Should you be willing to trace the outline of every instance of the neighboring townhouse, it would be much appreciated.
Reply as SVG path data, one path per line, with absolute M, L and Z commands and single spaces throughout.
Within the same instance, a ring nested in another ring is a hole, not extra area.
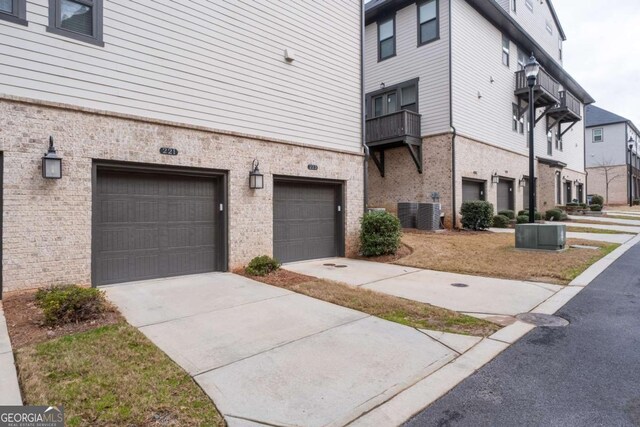
M 464 200 L 488 200 L 498 209 L 527 209 L 529 180 L 527 128 L 528 90 L 523 69 L 532 52 L 542 66 L 535 91 L 535 142 L 538 210 L 544 210 L 575 200 L 585 201 L 584 139 L 583 108 L 594 100 L 562 67 L 564 33 L 550 1 L 514 0 L 373 0 L 366 5 L 365 42 L 366 141 L 370 151 L 369 174 L 369 206 L 395 210 L 397 202 L 430 201 L 432 193 L 439 193 L 447 227 L 459 222 L 459 209 Z
M 593 105 L 589 105 L 586 109 L 585 137 L 586 153 L 587 186 L 589 194 L 595 194 L 602 195 L 605 199 L 605 203 L 615 205 L 632 204 L 634 200 L 640 198 L 640 141 L 638 141 L 640 133 L 632 121 L 616 114 Z
M 2 153 L 2 270 L 4 291 L 63 283 L 102 285 L 144 279 L 233 269 L 264 253 L 285 261 L 355 254 L 360 220 L 364 207 L 364 152 L 362 142 L 361 62 L 362 4 L 356 0 L 333 2 L 210 1 L 200 2 L 105 0 L 0 0 L 0 149 Z M 62 157 L 61 179 L 43 178 L 42 157 L 53 137 L 52 165 L 43 172 L 55 177 L 60 173 L 55 157 Z

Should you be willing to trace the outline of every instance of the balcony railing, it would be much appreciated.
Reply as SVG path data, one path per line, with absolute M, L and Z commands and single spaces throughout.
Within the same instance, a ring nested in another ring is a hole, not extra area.
M 581 113 L 580 102 L 572 94 L 567 91 L 560 91 L 560 101 L 557 108 L 566 108 L 575 114 L 576 116 L 581 117 Z
M 366 120 L 366 143 L 369 145 L 379 145 L 387 143 L 404 142 L 410 138 L 420 138 L 421 134 L 421 115 L 406 109 L 396 112 Z
M 559 92 L 559 83 L 542 68 L 540 68 L 536 84 L 536 88 L 540 88 L 548 94 L 557 99 Z M 528 87 L 527 78 L 524 70 L 516 71 L 516 86 L 515 91 L 516 95 L 528 93 L 529 88 Z

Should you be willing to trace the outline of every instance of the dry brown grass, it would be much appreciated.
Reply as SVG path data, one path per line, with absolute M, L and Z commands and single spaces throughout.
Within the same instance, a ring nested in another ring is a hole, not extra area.
M 142 426 L 172 426 L 195 425 L 222 426 L 224 422 L 212 403 L 186 372 L 181 369 L 136 329 L 124 322 L 66 336 L 42 343 L 30 345 L 17 350 L 16 359 L 23 396 L 27 405 L 64 405 L 66 426 L 109 426 L 113 425 Z
M 623 218 L 618 218 L 608 217 L 613 221 L 596 221 L 598 222 L 591 221 L 587 219 L 574 219 L 569 222 L 567 222 L 567 226 L 568 225 L 572 223 L 583 224 L 589 224 L 594 225 L 592 224 L 603 225 L 609 225 L 621 227 L 628 226 L 632 226 L 633 228 L 633 225 L 625 224 L 620 224 L 619 222 L 615 222 L 612 220 L 617 219 L 621 219 Z M 603 218 L 608 218 L 606 217 L 600 217 Z
M 514 248 L 514 235 L 485 232 L 470 232 L 462 231 L 437 234 L 405 233 L 402 241 L 414 251 L 395 263 L 403 265 L 434 270 L 502 278 L 545 282 L 566 285 L 590 265 L 617 247 L 617 245 L 573 239 L 569 239 L 569 244 L 586 244 L 599 247 L 599 251 L 583 249 L 568 249 L 564 252 L 554 253 L 519 251 Z
M 427 304 L 409 300 L 331 281 L 318 279 L 281 269 L 266 276 L 260 277 L 248 276 L 241 270 L 235 271 L 252 279 L 283 288 L 318 299 L 412 327 L 481 336 L 489 336 L 501 327 L 490 322 Z
M 640 206 L 617 205 L 613 205 L 611 206 L 607 206 L 607 210 L 617 211 L 636 212 L 640 213 Z
M 633 234 L 633 233 L 621 231 L 601 229 L 597 229 L 588 227 L 572 226 L 567 226 L 567 231 L 570 232 L 592 233 L 601 234 Z

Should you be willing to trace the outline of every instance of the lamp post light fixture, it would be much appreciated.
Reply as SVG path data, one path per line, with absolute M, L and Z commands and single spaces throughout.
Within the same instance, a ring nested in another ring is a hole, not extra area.
M 49 141 L 49 146 L 48 150 L 42 158 L 42 172 L 43 178 L 48 179 L 62 179 L 62 158 L 57 155 L 54 145 L 53 138 L 51 135 Z
M 629 206 L 633 206 L 633 195 L 632 172 L 632 152 L 635 142 L 632 136 L 630 136 L 628 142 L 628 163 L 627 167 L 628 171 L 628 198 Z
M 529 223 L 534 224 L 535 222 L 535 212 L 536 208 L 535 203 L 536 185 L 534 165 L 534 158 L 535 154 L 534 147 L 535 109 L 534 88 L 537 83 L 538 76 L 540 69 L 540 65 L 537 61 L 533 53 L 532 53 L 528 63 L 524 67 L 525 74 L 527 78 L 527 82 L 529 89 L 529 106 L 528 104 L 529 118 L 529 176 L 530 180 L 529 187 Z
M 258 167 L 259 163 L 257 159 L 253 159 L 252 168 L 249 175 L 249 185 L 250 189 L 264 189 L 264 176 L 260 172 Z
M 497 172 L 494 172 L 491 177 L 491 180 L 492 184 L 498 184 L 499 182 L 499 177 Z

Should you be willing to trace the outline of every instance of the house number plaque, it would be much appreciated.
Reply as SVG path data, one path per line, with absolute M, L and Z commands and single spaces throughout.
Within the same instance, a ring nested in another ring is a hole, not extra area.
M 160 154 L 167 155 L 174 155 L 174 156 L 178 154 L 178 150 L 174 148 L 162 147 L 159 149 Z
M 318 170 L 318 165 L 312 164 L 308 164 L 308 169 L 311 170 Z

